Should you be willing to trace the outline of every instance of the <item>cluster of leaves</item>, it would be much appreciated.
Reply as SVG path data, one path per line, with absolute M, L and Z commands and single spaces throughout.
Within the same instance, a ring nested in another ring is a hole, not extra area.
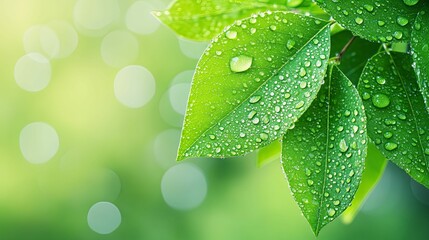
M 346 221 L 351 221 L 360 204 L 377 182 L 385 169 L 386 159 L 367 155 L 367 147 L 376 149 L 375 154 L 381 154 L 404 170 L 419 183 L 429 188 L 429 39 L 429 2 L 422 0 L 345 1 L 341 0 L 318 0 L 314 2 L 306 0 L 177 0 L 165 11 L 154 13 L 158 18 L 181 36 L 196 40 L 212 40 L 199 61 L 193 80 L 177 160 L 193 157 L 228 157 L 244 155 L 260 148 L 261 163 L 282 151 L 281 162 L 294 197 L 316 235 L 326 225 L 342 213 Z M 394 49 L 406 49 L 400 53 Z

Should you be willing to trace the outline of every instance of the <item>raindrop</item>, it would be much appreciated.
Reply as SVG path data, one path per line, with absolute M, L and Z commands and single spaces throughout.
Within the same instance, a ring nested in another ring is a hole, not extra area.
M 384 26 L 385 24 L 385 22 L 380 20 L 376 23 L 380 26 Z
M 420 0 L 403 0 L 404 4 L 409 5 L 407 6 L 412 6 L 417 4 L 419 1 Z
M 226 33 L 226 37 L 230 39 L 235 39 L 237 36 L 237 32 L 235 31 L 227 31 Z
M 287 47 L 289 50 L 293 48 L 296 43 L 294 40 L 291 39 L 287 41 Z
M 313 180 L 307 180 L 308 185 L 311 186 L 315 183 L 314 182 Z
M 386 83 L 386 79 L 382 77 L 378 76 L 377 77 L 376 79 L 377 83 L 378 83 L 382 85 Z
M 342 139 L 339 144 L 340 150 L 340 151 L 344 153 L 345 152 L 348 150 L 348 146 L 345 140 L 346 139 Z
M 388 131 L 384 133 L 383 136 L 387 139 L 391 138 L 393 135 L 393 133 Z
M 248 119 L 252 119 L 256 114 L 258 112 L 254 111 L 250 111 L 252 112 L 249 112 L 248 117 Z
M 304 106 L 305 103 L 303 102 L 305 101 L 301 101 L 297 103 L 295 107 L 297 109 L 298 109 Z
M 260 101 L 261 97 L 262 96 L 252 96 L 249 100 L 249 102 L 253 104 L 254 103 L 256 103 Z
M 372 98 L 372 102 L 374 106 L 380 108 L 384 108 L 390 105 L 390 100 L 388 96 L 384 94 L 375 94 Z
M 246 71 L 250 68 L 252 64 L 253 58 L 245 55 L 241 55 L 231 59 L 230 63 L 230 67 L 231 71 L 236 72 L 242 72 Z
M 400 39 L 402 38 L 403 34 L 401 31 L 396 31 L 393 33 L 393 37 L 394 37 L 399 40 Z
M 364 20 L 362 18 L 358 17 L 355 19 L 355 22 L 360 25 L 361 24 L 362 24 Z
M 306 75 L 306 70 L 303 68 L 301 68 L 299 74 L 302 78 L 303 77 Z
M 332 217 L 333 216 L 335 215 L 336 211 L 333 209 L 329 209 L 328 212 L 328 216 Z
M 367 92 L 363 92 L 362 94 L 362 98 L 363 100 L 367 100 L 371 97 L 369 93 Z
M 395 143 L 391 142 L 387 142 L 384 146 L 386 150 L 391 151 L 397 148 L 399 146 Z
M 400 16 L 397 18 L 397 22 L 400 26 L 404 26 L 407 25 L 409 21 L 408 20 L 407 18 Z
M 261 139 L 264 140 L 268 140 L 269 135 L 265 133 L 261 133 L 260 136 Z
M 374 8 L 372 5 L 365 4 L 364 7 L 367 11 L 372 12 Z

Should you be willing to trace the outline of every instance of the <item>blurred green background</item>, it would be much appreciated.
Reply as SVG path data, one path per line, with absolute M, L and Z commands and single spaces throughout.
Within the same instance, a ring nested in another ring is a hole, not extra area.
M 148 12 L 166 8 L 170 0 L 0 0 L 0 239 L 288 239 L 314 239 L 313 234 L 292 198 L 278 160 L 258 169 L 255 154 L 235 159 L 197 159 L 176 163 L 175 158 L 185 106 L 194 67 L 207 44 L 180 39 L 171 31 L 156 21 Z M 321 232 L 319 239 L 429 239 L 429 191 L 414 182 L 394 165 L 389 164 L 381 181 L 364 205 L 354 222 L 345 226 L 339 218 Z

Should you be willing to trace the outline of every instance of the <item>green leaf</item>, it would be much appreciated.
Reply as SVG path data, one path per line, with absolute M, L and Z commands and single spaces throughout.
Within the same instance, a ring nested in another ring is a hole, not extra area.
M 426 108 L 429 113 L 429 28 L 427 27 L 429 24 L 429 13 L 420 12 L 418 16 L 414 25 L 414 29 L 412 33 L 412 39 L 411 44 L 413 53 L 413 57 L 415 62 L 415 69 L 417 74 L 419 86 L 426 104 Z
M 343 73 L 335 65 L 325 79 L 325 83 L 322 87 L 317 98 L 296 124 L 295 128 L 287 132 L 283 140 L 282 164 L 295 199 L 316 235 L 327 224 L 335 219 L 349 206 L 358 187 L 364 166 L 367 142 L 366 119 L 362 102 L 356 89 Z
M 368 59 L 378 52 L 379 47 L 380 49 L 380 44 L 370 42 L 362 39 L 357 36 L 349 46 L 342 57 L 340 65 L 338 66 L 354 85 L 357 85 L 359 78 L 366 63 Z M 342 31 L 337 33 L 332 36 L 331 51 L 331 57 L 335 57 L 336 55 L 340 53 L 344 46 L 352 39 L 353 35 L 350 31 Z
M 287 0 L 281 0 L 261 1 L 255 0 L 251 1 L 247 0 L 205 0 L 201 1 L 189 0 L 175 0 L 170 6 L 168 10 L 160 12 L 155 12 L 155 16 L 172 29 L 179 35 L 190 39 L 202 41 L 211 39 L 220 33 L 223 28 L 231 24 L 236 20 L 248 17 L 252 14 L 268 10 L 286 10 L 286 4 Z
M 429 188 L 429 173 L 428 169 L 429 149 L 429 114 L 426 110 L 423 99 L 416 80 L 415 74 L 412 68 L 412 61 L 411 56 L 403 53 L 389 53 L 383 52 L 376 55 L 368 61 L 362 74 L 358 87 L 360 93 L 363 99 L 368 119 L 368 133 L 371 139 L 376 143 L 377 147 L 386 157 L 408 173 L 413 179 Z
M 387 160 L 380 152 L 373 143 L 369 143 L 367 156 L 365 162 L 365 168 L 362 175 L 362 179 L 358 189 L 350 206 L 346 209 L 342 215 L 342 221 L 347 224 L 351 223 L 357 214 L 362 205 L 375 187 L 381 178 L 385 170 L 387 164 Z
M 261 167 L 268 164 L 275 160 L 279 160 L 280 159 L 281 149 L 281 143 L 278 141 L 273 141 L 272 143 L 265 147 L 259 150 L 257 159 L 257 163 L 258 167 Z
M 192 85 L 178 155 L 178 160 L 190 157 L 222 157 L 242 155 L 260 148 L 281 137 L 305 111 L 314 99 L 322 83 L 329 55 L 330 43 L 329 24 L 321 20 L 292 13 L 282 12 L 266 12 L 235 23 L 214 39 L 198 63 Z
M 354 34 L 371 41 L 385 42 L 398 41 L 409 41 L 411 34 L 411 26 L 415 19 L 418 11 L 428 8 L 428 2 L 424 0 L 416 1 L 417 3 L 413 5 L 410 1 L 402 0 L 390 0 L 376 1 L 370 0 L 350 1 L 340 0 L 336 1 L 330 0 L 316 0 L 317 3 L 324 9 L 339 23 L 347 29 L 352 31 Z

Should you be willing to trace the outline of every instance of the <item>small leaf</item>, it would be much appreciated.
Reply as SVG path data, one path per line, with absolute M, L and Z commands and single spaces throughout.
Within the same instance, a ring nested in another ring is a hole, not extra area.
M 281 149 L 281 143 L 278 141 L 273 141 L 271 144 L 259 150 L 257 159 L 257 163 L 258 167 L 261 167 L 268 164 L 275 160 L 279 160 L 280 159 Z
M 362 74 L 358 87 L 360 93 L 363 99 L 368 119 L 368 133 L 371 139 L 376 143 L 377 147 L 383 154 L 387 158 L 403 169 L 413 178 L 418 182 L 429 188 L 429 173 L 428 169 L 429 149 L 429 114 L 426 110 L 421 92 L 420 92 L 414 72 L 412 68 L 412 61 L 411 56 L 403 53 L 389 53 L 383 52 L 376 55 L 368 61 Z
M 236 20 L 248 17 L 252 14 L 268 10 L 286 10 L 286 0 L 257 1 L 241 0 L 205 0 L 201 1 L 189 0 L 177 0 L 172 3 L 167 11 L 155 12 L 155 16 L 159 18 L 162 22 L 174 30 L 177 34 L 190 39 L 203 41 L 211 39 L 221 32 L 223 28 L 231 24 Z
M 349 1 L 316 0 L 317 3 L 324 9 L 337 21 L 347 29 L 351 30 L 354 34 L 371 41 L 383 42 L 400 41 L 406 41 L 410 40 L 411 30 L 411 26 L 415 19 L 418 12 L 422 9 L 428 9 L 428 4 L 426 0 L 414 1 L 416 4 L 407 4 L 409 1 L 401 0 L 391 0 L 375 1 L 371 0 Z
M 356 89 L 342 72 L 335 65 L 325 79 L 325 83 L 322 87 L 317 98 L 296 124 L 295 128 L 287 132 L 283 140 L 282 164 L 295 199 L 316 235 L 327 224 L 335 219 L 349 206 L 358 187 L 363 169 L 367 143 L 366 122 L 363 105 Z
M 377 184 L 381 178 L 385 170 L 387 164 L 387 160 L 380 152 L 373 143 L 368 144 L 368 149 L 367 156 L 365 162 L 365 168 L 362 175 L 362 179 L 358 189 L 350 206 L 346 209 L 342 215 L 342 221 L 347 224 L 351 223 L 357 214 L 359 210 L 369 195 Z
M 413 57 L 416 64 L 412 66 L 414 66 L 417 74 L 419 86 L 424 98 L 426 106 L 427 111 L 429 112 L 429 28 L 427 27 L 429 24 L 429 13 L 420 12 L 416 20 L 412 34 L 412 39 L 411 44 L 413 53 Z
M 380 44 L 370 42 L 362 39 L 357 36 L 349 46 L 342 57 L 340 65 L 338 66 L 354 85 L 356 86 L 363 69 L 368 59 L 378 52 L 379 47 L 380 49 Z M 332 36 L 331 51 L 331 57 L 334 57 L 341 52 L 342 49 L 348 42 L 353 36 L 350 31 L 342 31 L 337 33 Z
M 189 157 L 222 157 L 243 155 L 267 145 L 282 136 L 305 111 L 312 102 L 321 86 L 326 69 L 330 46 L 329 24 L 321 20 L 296 14 L 283 12 L 266 12 L 237 22 L 216 37 L 203 55 L 198 64 L 192 85 L 178 156 L 179 160 Z

